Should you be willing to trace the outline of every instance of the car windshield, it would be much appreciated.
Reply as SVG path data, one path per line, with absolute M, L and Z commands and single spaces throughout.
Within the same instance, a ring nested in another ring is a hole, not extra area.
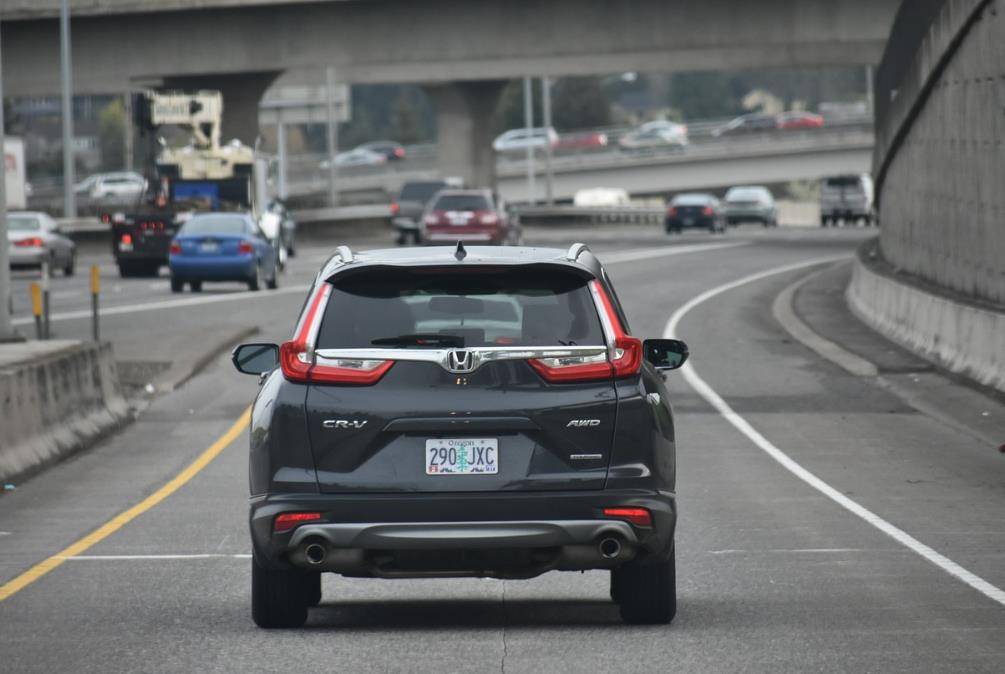
M 485 196 L 474 194 L 464 194 L 460 195 L 445 195 L 436 200 L 433 210 L 448 211 L 469 211 L 490 210 L 491 206 Z
M 8 229 L 11 231 L 39 231 L 41 228 L 41 219 L 37 216 L 15 215 L 9 215 L 7 222 Z
M 247 222 L 243 217 L 234 215 L 212 214 L 214 215 L 200 215 L 192 217 L 183 227 L 180 234 L 246 234 L 248 230 Z
M 446 186 L 444 182 L 420 182 L 418 183 L 408 183 L 403 186 L 400 197 L 400 201 L 413 201 L 425 203 Z
M 764 191 L 759 189 L 745 188 L 747 189 L 735 189 L 728 192 L 726 197 L 727 201 L 757 201 L 766 200 L 766 195 Z
M 585 280 L 567 273 L 512 271 L 489 268 L 456 272 L 440 269 L 420 268 L 355 274 L 335 283 L 318 336 L 318 348 L 370 348 L 384 346 L 424 348 L 508 346 L 603 345 L 604 341 L 601 325 Z

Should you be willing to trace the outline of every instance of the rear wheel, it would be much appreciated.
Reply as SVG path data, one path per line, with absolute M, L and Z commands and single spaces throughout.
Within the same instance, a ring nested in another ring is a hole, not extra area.
M 63 269 L 64 275 L 68 277 L 73 276 L 75 272 L 76 258 L 76 251 L 71 252 L 68 260 L 66 264 Z
M 189 284 L 192 292 L 202 292 L 202 281 L 191 281 Z
M 278 286 L 278 269 L 274 269 L 271 278 L 266 281 L 267 288 L 275 290 Z
M 184 282 L 179 279 L 172 277 L 170 281 L 171 287 L 171 291 L 174 293 L 181 293 L 184 288 Z
M 828 217 L 822 215 L 821 220 L 821 227 L 825 228 L 829 226 L 830 222 Z
M 611 596 L 619 605 L 621 615 L 624 621 L 630 624 L 667 624 L 674 618 L 676 611 L 676 589 L 675 554 L 673 550 L 667 560 L 641 562 L 633 561 L 611 571 Z
M 302 626 L 306 620 L 309 600 L 313 598 L 312 588 L 306 575 L 296 570 L 277 570 L 265 568 L 252 556 L 252 616 L 255 623 L 261 628 L 293 628 Z
M 253 276 L 248 281 L 248 286 L 250 291 L 258 291 L 261 286 L 261 272 L 260 265 L 256 264 Z

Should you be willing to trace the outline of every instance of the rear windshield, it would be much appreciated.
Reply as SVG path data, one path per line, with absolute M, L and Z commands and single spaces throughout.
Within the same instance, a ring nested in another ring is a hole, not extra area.
M 191 218 L 183 227 L 180 234 L 244 234 L 248 232 L 247 221 L 240 216 L 226 215 L 201 215 Z
M 360 273 L 335 282 L 318 337 L 317 348 L 430 348 L 504 346 L 604 345 L 600 322 L 585 280 L 565 273 L 503 270 L 491 268 L 461 272 L 439 269 L 427 269 Z M 421 339 L 431 335 L 451 339 Z
M 400 197 L 400 201 L 414 201 L 424 203 L 428 202 L 435 194 L 447 185 L 442 182 L 430 182 L 428 183 L 408 183 L 403 186 Z
M 452 211 L 469 211 L 490 210 L 490 206 L 488 201 L 484 196 L 478 195 L 445 195 L 436 200 L 433 210 Z
M 712 197 L 705 194 L 683 194 L 675 197 L 672 202 L 675 205 L 679 205 L 683 206 L 690 205 L 706 205 L 712 202 Z
M 767 198 L 765 191 L 758 189 L 735 189 L 729 191 L 726 197 L 728 201 L 755 201 L 766 200 Z
M 837 177 L 827 178 L 825 182 L 826 186 L 835 188 L 850 187 L 859 187 L 861 180 L 858 176 L 839 176 Z
M 23 216 L 9 215 L 7 223 L 9 231 L 38 231 L 41 226 L 41 222 L 39 218 L 35 216 Z

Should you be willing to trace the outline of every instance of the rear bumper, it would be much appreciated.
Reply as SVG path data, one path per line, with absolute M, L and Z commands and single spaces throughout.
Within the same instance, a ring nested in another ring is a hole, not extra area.
M 715 226 L 716 222 L 714 217 L 702 215 L 691 218 L 671 217 L 665 218 L 665 229 L 669 230 L 674 229 L 686 229 L 693 228 L 708 229 Z
M 43 260 L 47 259 L 48 255 L 48 251 L 43 248 L 21 248 L 9 246 L 9 264 L 11 268 L 28 267 L 37 267 L 41 266 Z
M 638 557 L 655 557 L 669 554 L 677 519 L 674 494 L 633 490 L 605 491 L 465 494 L 339 495 L 298 494 L 261 496 L 251 501 L 250 525 L 255 553 L 265 563 L 276 568 L 293 566 L 363 576 L 469 575 L 503 577 L 531 577 L 549 570 L 573 570 L 611 568 Z M 604 507 L 644 507 L 652 513 L 653 526 L 640 528 L 622 520 L 603 517 Z M 272 534 L 274 518 L 283 512 L 321 512 L 322 519 L 303 524 L 290 532 Z M 326 551 L 322 562 L 311 562 L 305 548 L 314 543 Z M 608 540 L 617 540 L 618 554 L 606 558 L 599 547 Z
M 252 255 L 241 256 L 241 257 L 210 259 L 201 260 L 197 257 L 171 256 L 169 264 L 172 277 L 185 280 L 216 280 L 223 281 L 230 280 L 237 281 L 246 280 L 253 277 L 255 273 L 256 260 Z

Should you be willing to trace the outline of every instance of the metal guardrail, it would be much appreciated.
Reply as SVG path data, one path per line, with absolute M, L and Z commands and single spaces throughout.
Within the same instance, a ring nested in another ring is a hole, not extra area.
M 665 208 L 659 207 L 630 205 L 601 207 L 584 207 L 568 205 L 557 205 L 555 206 L 515 206 L 512 210 L 523 225 L 531 225 L 540 224 L 577 226 L 586 225 L 617 224 L 661 224 L 665 215 Z

